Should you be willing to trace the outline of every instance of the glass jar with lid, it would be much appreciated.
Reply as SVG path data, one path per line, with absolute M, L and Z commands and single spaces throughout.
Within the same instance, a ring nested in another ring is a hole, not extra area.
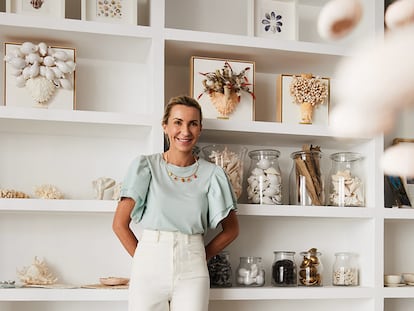
M 272 265 L 272 285 L 280 287 L 290 287 L 297 286 L 297 270 L 295 260 L 294 258 L 295 252 L 291 251 L 274 251 L 274 261 Z
M 332 280 L 332 284 L 336 286 L 359 286 L 359 269 L 357 261 L 357 254 L 348 252 L 339 252 L 335 254 L 335 261 L 333 265 Z
M 322 253 L 318 252 L 316 248 L 311 248 L 310 250 L 299 253 L 302 257 L 302 261 L 300 265 L 299 271 L 299 275 L 298 279 L 299 279 L 298 285 L 303 286 L 323 286 L 323 276 L 322 278 L 323 267 L 321 259 Z
M 359 207 L 365 205 L 365 200 L 364 181 L 361 163 L 364 157 L 360 153 L 352 152 L 340 152 L 330 155 L 330 157 L 332 164 L 328 177 L 328 190 L 329 194 L 328 201 L 328 205 L 337 206 L 354 206 Z
M 265 282 L 265 272 L 262 266 L 262 257 L 257 257 L 250 256 L 248 257 L 240 257 L 240 261 L 239 265 L 237 269 L 236 278 L 236 284 L 240 286 L 250 286 L 254 287 L 263 286 Z
M 300 205 L 304 206 L 315 205 L 317 206 L 324 205 L 325 200 L 324 185 L 324 179 L 321 168 L 320 161 L 321 163 L 322 153 L 318 150 L 311 150 L 307 151 L 298 151 L 291 154 L 293 164 L 289 179 L 289 204 L 294 205 Z
M 230 255 L 228 251 L 223 251 L 211 258 L 210 258 L 207 264 L 210 278 L 210 287 L 232 287 L 232 270 L 230 262 Z
M 248 155 L 250 157 L 251 161 L 247 176 L 247 195 L 249 203 L 258 204 L 282 204 L 282 182 L 281 173 L 278 160 L 280 153 L 278 150 L 272 149 L 263 149 L 261 150 L 254 150 L 249 152 Z

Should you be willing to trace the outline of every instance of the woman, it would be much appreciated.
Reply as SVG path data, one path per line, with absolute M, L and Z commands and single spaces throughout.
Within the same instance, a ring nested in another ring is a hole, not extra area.
M 114 216 L 113 229 L 121 242 L 130 255 L 134 256 L 129 289 L 129 311 L 207 311 L 209 299 L 209 278 L 206 260 L 214 256 L 232 242 L 238 235 L 239 228 L 236 213 L 236 200 L 230 184 L 222 168 L 202 159 L 198 159 L 193 153 L 193 149 L 201 133 L 202 127 L 202 111 L 197 101 L 187 96 L 179 96 L 171 99 L 165 109 L 162 125 L 169 144 L 169 150 L 163 153 L 137 157 L 132 163 L 124 180 L 121 192 L 121 198 Z M 221 224 L 222 230 L 204 247 L 203 235 L 209 227 L 214 228 Z M 136 222 L 140 222 L 144 230 L 139 242 L 129 226 L 131 219 Z

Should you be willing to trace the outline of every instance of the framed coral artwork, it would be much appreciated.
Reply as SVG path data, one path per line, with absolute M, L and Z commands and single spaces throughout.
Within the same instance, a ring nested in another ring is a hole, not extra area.
M 65 18 L 65 0 L 55 0 L 51 1 L 45 0 L 6 0 L 6 12 L 10 13 L 14 13 L 26 15 L 34 15 L 48 17 L 54 17 Z
M 81 16 L 82 20 L 102 22 L 113 23 L 123 23 L 137 25 L 137 13 L 138 9 L 137 0 L 82 0 L 81 5 Z
M 293 40 L 297 40 L 298 22 L 296 6 L 296 0 L 254 0 L 254 20 L 253 24 L 255 36 L 272 38 L 276 39 Z
M 191 57 L 190 72 L 190 92 L 191 96 L 198 100 L 203 110 L 203 115 L 206 118 L 219 119 L 244 120 L 249 121 L 254 120 L 254 113 L 255 97 L 254 92 L 255 84 L 255 62 L 239 60 L 212 58 L 194 56 Z
M 296 75 L 288 74 L 281 74 L 277 76 L 276 87 L 276 103 L 277 107 L 276 111 L 276 121 L 289 124 L 310 124 L 323 126 L 327 126 L 329 123 L 330 97 L 330 79 L 328 78 L 315 76 L 311 74 L 300 74 Z
M 4 43 L 4 50 L 5 54 L 4 61 L 4 105 L 8 106 L 29 108 L 30 107 L 39 108 L 72 110 L 76 108 L 75 91 L 76 86 L 75 84 L 76 50 L 73 48 L 67 48 L 54 46 L 50 46 L 43 42 L 37 44 L 30 42 L 22 43 Z

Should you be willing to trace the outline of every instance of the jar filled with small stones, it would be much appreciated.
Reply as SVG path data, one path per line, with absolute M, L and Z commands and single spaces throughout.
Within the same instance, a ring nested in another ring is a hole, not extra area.
M 272 265 L 272 285 L 279 287 L 292 287 L 297 286 L 297 269 L 294 257 L 296 252 L 290 251 L 274 251 L 274 261 Z
M 211 258 L 210 258 L 207 264 L 210 278 L 210 287 L 214 288 L 221 287 L 232 287 L 232 271 L 230 261 L 230 256 L 227 251 L 223 251 Z
M 359 286 L 359 269 L 357 261 L 357 254 L 353 253 L 345 252 L 335 253 L 335 261 L 333 267 L 332 280 L 332 284 L 336 286 Z
M 355 152 L 340 152 L 330 155 L 330 159 L 332 160 L 332 166 L 329 175 L 328 185 L 329 193 L 328 204 L 334 206 L 350 206 L 359 207 L 365 205 L 364 181 L 361 163 L 364 157 L 360 154 Z
M 261 150 L 255 150 L 248 152 L 251 162 L 247 177 L 247 191 L 248 203 L 259 204 L 282 204 L 282 182 L 281 173 L 278 160 L 280 153 L 278 150 L 272 149 L 265 149 Z
M 263 286 L 265 282 L 265 272 L 262 266 L 262 257 L 257 257 L 250 256 L 248 257 L 240 257 L 240 261 L 239 265 L 237 269 L 236 278 L 236 284 L 239 286 L 249 286 L 256 287 Z
M 318 252 L 316 248 L 312 248 L 307 251 L 301 252 L 302 260 L 299 270 L 299 280 L 298 285 L 303 286 L 323 286 L 323 277 L 322 279 L 323 266 L 321 260 L 322 253 Z

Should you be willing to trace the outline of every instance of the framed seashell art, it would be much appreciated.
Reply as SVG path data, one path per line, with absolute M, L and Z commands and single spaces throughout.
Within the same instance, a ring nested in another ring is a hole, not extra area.
M 296 4 L 296 0 L 250 0 L 249 9 L 250 14 L 248 22 L 248 34 L 260 37 L 288 40 L 297 40 L 298 34 L 298 22 Z
M 81 20 L 102 22 L 113 23 L 121 23 L 137 25 L 138 7 L 137 0 L 82 0 L 81 5 Z
M 295 75 L 289 74 L 282 74 L 278 75 L 276 83 L 276 122 L 280 122 L 290 124 L 312 124 L 326 127 L 329 123 L 330 97 L 330 79 L 325 77 L 316 76 L 311 73 L 304 73 Z
M 5 54 L 4 61 L 4 105 L 18 107 L 30 107 L 54 109 L 72 110 L 76 108 L 76 101 L 75 92 L 76 86 L 75 82 L 76 52 L 75 48 L 69 48 L 50 46 L 43 42 L 37 44 L 30 42 L 22 43 L 4 43 L 4 50 Z
M 6 0 L 6 13 L 15 13 L 19 14 L 40 16 L 45 17 L 45 16 L 54 17 L 65 18 L 65 0 L 55 0 L 51 1 L 45 0 Z
M 214 119 L 226 119 L 251 121 L 255 119 L 255 96 L 254 92 L 255 84 L 255 62 L 249 61 L 212 58 L 192 56 L 190 66 L 190 93 L 193 98 L 197 99 L 202 107 L 204 117 Z

